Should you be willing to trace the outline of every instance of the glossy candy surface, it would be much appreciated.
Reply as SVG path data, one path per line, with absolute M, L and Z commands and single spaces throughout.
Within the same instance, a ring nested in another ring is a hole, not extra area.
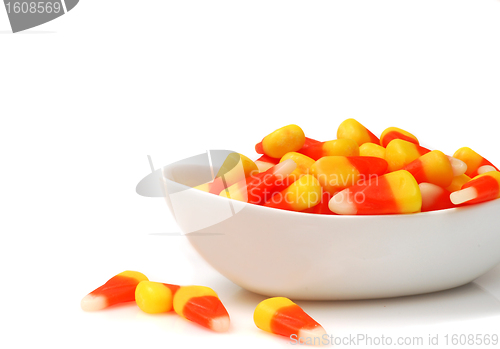
M 359 147 L 355 141 L 351 139 L 338 139 L 329 141 L 316 143 L 309 146 L 296 151 L 307 156 L 316 161 L 317 160 L 324 156 L 359 156 Z
M 446 187 L 450 185 L 453 179 L 454 175 L 453 169 L 449 158 L 443 153 L 437 150 L 434 150 L 421 156 L 402 168 L 409 172 L 414 176 L 418 183 L 426 182 L 438 185 L 442 187 Z
M 273 297 L 260 302 L 257 306 L 254 312 L 254 322 L 257 327 L 265 331 L 299 341 L 300 337 L 302 341 L 306 343 L 310 340 L 313 345 L 316 338 L 316 343 L 320 343 L 321 337 L 326 333 L 322 326 L 318 323 L 301 308 L 289 299 L 282 297 Z
M 140 309 L 145 312 L 151 314 L 167 312 L 172 310 L 173 302 L 173 297 L 180 286 L 156 282 L 154 282 L 143 280 L 137 286 L 135 292 L 135 300 Z
M 229 330 L 230 319 L 227 311 L 215 292 L 211 288 L 203 286 L 182 286 L 176 292 L 173 299 L 173 308 L 177 314 L 186 319 L 217 332 L 223 332 Z
M 343 121 L 339 126 L 337 133 L 337 139 L 351 139 L 355 141 L 359 146 L 366 143 L 373 143 L 378 145 L 381 141 L 375 135 L 364 126 L 355 119 L 350 118 Z
M 272 158 L 264 154 L 254 162 L 257 165 L 259 172 L 264 172 L 270 168 L 278 163 L 279 163 L 279 159 L 275 158 Z
M 395 139 L 399 139 L 407 141 L 414 144 L 419 145 L 419 142 L 417 138 L 412 134 L 402 129 L 395 127 L 389 127 L 382 132 L 380 139 L 380 145 L 384 147 L 388 147 L 387 146 L 391 141 Z
M 219 195 L 225 197 L 244 202 L 256 204 L 260 204 L 270 198 L 273 194 L 282 190 L 294 181 L 295 177 L 288 176 L 296 169 L 296 164 L 293 160 L 288 159 L 272 167 L 266 171 L 261 173 L 255 174 L 221 191 Z
M 110 279 L 103 285 L 94 290 L 82 299 L 81 304 L 81 308 L 86 311 L 93 311 L 100 310 L 115 304 L 130 302 L 135 300 L 135 288 L 141 281 L 149 279 L 143 274 L 136 271 L 125 271 L 116 275 Z
M 195 187 L 194 188 L 214 194 L 219 194 L 223 189 L 240 181 L 254 173 L 258 172 L 259 170 L 256 164 L 250 158 L 238 153 L 230 153 L 227 157 L 220 168 L 213 181 L 209 183 L 205 183 Z
M 493 170 L 499 171 L 492 163 L 470 148 L 468 147 L 462 147 L 454 153 L 453 157 L 459 159 L 463 161 L 467 164 L 467 170 L 465 174 L 472 178 L 478 175 L 478 171 L 481 167 L 485 166 L 487 167 L 482 168 L 481 172 L 483 173 Z
M 286 160 L 290 159 L 294 161 L 297 165 L 295 169 L 291 174 L 293 176 L 297 179 L 302 176 L 310 173 L 310 168 L 316 161 L 307 156 L 300 153 L 294 152 L 290 152 L 281 157 L 280 163 Z
M 419 184 L 419 186 L 422 198 L 422 205 L 421 210 L 422 212 L 439 210 L 444 209 L 451 208 L 455 206 L 450 199 L 450 192 L 440 186 L 433 184 L 424 182 Z
M 413 143 L 404 140 L 398 139 L 394 139 L 387 145 L 386 150 L 385 158 L 388 163 L 388 172 L 391 172 L 399 170 L 410 163 L 426 153 L 430 152 L 430 150 Z
M 319 214 L 335 215 L 335 213 L 330 210 L 328 206 L 329 202 L 330 198 L 331 200 L 332 195 L 326 191 L 323 191 L 322 197 L 320 202 L 314 206 L 310 208 L 308 208 L 300 212 Z
M 290 185 L 285 189 L 275 194 L 268 200 L 264 204 L 264 206 L 295 211 L 301 211 L 315 206 L 321 201 L 322 193 L 322 187 L 316 178 L 311 175 L 304 175 Z
M 450 196 L 451 201 L 456 205 L 465 203 L 470 204 L 478 203 L 499 198 L 500 196 L 500 172 L 496 171 L 491 171 L 476 176 L 462 186 L 462 189 L 454 192 Z
M 332 212 L 339 214 L 363 214 L 367 215 L 374 214 L 398 214 L 420 212 L 422 203 L 422 199 L 419 186 L 414 177 L 408 171 L 400 170 L 374 178 L 361 184 L 355 185 L 343 190 L 332 197 L 329 203 L 329 207 Z
M 460 175 L 456 176 L 452 179 L 452 181 L 451 183 L 448 187 L 444 188 L 450 192 L 452 192 L 460 190 L 464 184 L 471 180 L 471 178 L 465 174 Z
M 303 147 L 306 139 L 303 131 L 298 125 L 291 124 L 278 129 L 274 131 L 265 137 L 264 137 L 262 141 L 256 145 L 255 149 L 257 153 L 266 155 L 273 158 L 280 158 L 287 153 L 297 151 Z
M 332 195 L 339 191 L 372 177 L 384 174 L 387 169 L 387 162 L 383 159 L 375 157 L 349 156 L 325 156 L 316 161 L 311 167 L 311 173 L 317 178 L 323 189 Z
M 359 155 L 362 156 L 371 156 L 381 158 L 381 159 L 385 159 L 386 149 L 383 147 L 377 144 L 371 143 L 363 143 L 359 148 Z

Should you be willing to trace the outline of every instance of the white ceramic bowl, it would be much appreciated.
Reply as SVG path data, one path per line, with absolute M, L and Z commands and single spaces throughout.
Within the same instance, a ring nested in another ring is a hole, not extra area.
M 162 168 L 168 205 L 178 224 L 191 243 L 204 259 L 223 275 L 242 288 L 267 296 L 282 296 L 300 300 L 336 300 L 393 297 L 439 291 L 466 284 L 500 263 L 500 199 L 472 206 L 422 213 L 402 215 L 352 216 L 318 215 L 280 210 L 239 202 L 203 192 L 188 187 L 205 181 L 212 172 L 209 165 L 200 165 L 199 161 L 187 159 Z

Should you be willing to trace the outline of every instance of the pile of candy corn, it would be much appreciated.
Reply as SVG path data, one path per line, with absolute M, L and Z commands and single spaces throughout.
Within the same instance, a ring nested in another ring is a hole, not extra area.
M 211 288 L 203 286 L 181 286 L 149 281 L 145 275 L 136 271 L 126 271 L 116 275 L 83 298 L 81 302 L 81 308 L 85 311 L 95 311 L 104 309 L 110 306 L 123 304 L 135 301 L 139 308 L 143 311 L 150 314 L 164 313 L 173 310 L 181 317 L 217 332 L 224 332 L 230 329 L 230 319 L 226 309 L 215 292 Z M 275 297 L 264 300 L 258 304 L 253 315 L 256 326 L 265 331 L 287 337 L 296 342 L 302 342 L 306 344 L 318 344 L 326 332 L 321 326 L 297 305 L 287 298 L 281 297 Z
M 125 271 L 113 277 L 83 298 L 81 302 L 81 308 L 86 311 L 94 311 L 103 309 L 113 305 L 135 301 L 141 310 L 150 314 L 168 312 L 173 309 L 177 314 L 186 319 L 218 332 L 228 331 L 229 325 L 229 315 L 215 292 L 210 288 L 203 286 L 181 286 L 149 281 L 145 275 L 136 271 Z
M 407 131 L 394 127 L 385 128 L 379 138 L 355 119 L 347 119 L 341 123 L 337 131 L 337 139 L 321 142 L 307 137 L 298 125 L 288 125 L 274 131 L 263 138 L 255 147 L 256 153 L 263 155 L 255 161 L 241 154 L 233 153 L 227 158 L 213 181 L 194 188 L 232 199 L 273 208 L 310 213 L 325 214 L 373 215 L 378 214 L 403 214 L 438 210 L 483 202 L 500 197 L 500 172 L 493 164 L 468 147 L 459 148 L 451 157 L 438 150 L 430 150 L 420 145 L 417 137 Z

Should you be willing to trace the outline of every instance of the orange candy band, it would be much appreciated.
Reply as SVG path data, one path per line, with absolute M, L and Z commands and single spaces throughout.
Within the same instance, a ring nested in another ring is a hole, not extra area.
M 499 171 L 499 169 L 492 164 L 492 163 L 470 148 L 466 147 L 462 147 L 454 153 L 453 157 L 459 159 L 463 161 L 467 164 L 467 170 L 465 174 L 472 178 L 478 175 L 478 171 L 481 167 L 486 166 L 491 166 L 492 169 Z
M 500 172 L 496 171 L 492 171 L 477 176 L 463 185 L 461 190 L 452 193 L 450 197 L 453 203 L 458 204 L 466 203 L 469 204 L 473 204 L 500 198 Z
M 273 194 L 282 190 L 294 182 L 295 177 L 289 176 L 292 171 L 296 168 L 296 164 L 291 159 L 274 166 L 266 171 L 261 173 L 254 174 L 244 180 L 237 183 L 221 191 L 218 195 L 225 197 L 254 204 L 260 204 L 270 198 Z
M 352 186 L 334 195 L 329 202 L 329 208 L 334 212 L 340 214 L 356 214 L 361 215 L 384 214 L 396 214 L 420 212 L 422 203 L 422 199 L 419 187 L 414 177 L 408 171 L 402 170 L 379 176 L 360 184 Z
M 311 175 L 304 175 L 291 184 L 285 189 L 275 194 L 268 200 L 264 204 L 264 206 L 269 207 L 295 211 L 302 211 L 316 205 L 321 201 L 322 193 L 321 185 L 315 177 Z
M 383 159 L 376 157 L 350 156 L 325 156 L 315 162 L 311 167 L 311 173 L 318 179 L 324 190 L 328 192 L 332 195 L 341 190 L 365 180 L 385 173 L 387 169 L 387 162 Z
M 317 160 L 324 156 L 359 156 L 359 147 L 355 141 L 350 139 L 338 139 L 329 141 L 316 143 L 309 146 L 296 151 L 307 156 L 316 161 Z
M 449 186 L 452 182 L 454 176 L 451 164 L 447 156 L 443 153 L 437 150 L 435 150 L 425 154 L 403 167 L 403 169 L 409 171 L 414 176 L 418 183 L 428 182 L 444 187 Z
M 89 311 L 99 310 L 116 304 L 134 301 L 135 299 L 135 290 L 140 281 L 148 280 L 144 274 L 134 271 L 125 271 L 111 278 L 103 285 L 91 292 L 85 297 L 82 299 L 81 304 L 82 310 Z
M 173 300 L 173 306 L 176 313 L 186 319 L 218 332 L 223 332 L 228 330 L 230 320 L 227 311 L 215 292 L 210 288 L 202 286 L 183 286 L 178 289 Z
M 413 143 L 399 139 L 394 139 L 387 145 L 386 149 L 385 158 L 388 163 L 388 172 L 391 172 L 399 170 L 413 161 L 417 159 L 421 156 L 431 151 L 430 150 Z
M 422 206 L 421 211 L 423 212 L 439 210 L 450 208 L 456 206 L 451 202 L 450 197 L 451 192 L 437 185 L 429 183 L 419 183 L 419 186 L 422 198 Z
M 293 336 L 304 338 L 314 338 L 321 339 L 321 336 L 326 333 L 322 326 L 304 311 L 301 307 L 284 297 L 274 297 L 265 300 L 258 304 L 254 312 L 254 321 L 257 327 L 265 331 L 290 338 Z
M 396 139 L 400 139 L 414 144 L 419 145 L 419 142 L 417 138 L 412 134 L 404 130 L 394 127 L 390 127 L 388 128 L 382 132 L 380 139 L 380 145 L 384 147 L 388 147 L 387 146 L 392 140 Z

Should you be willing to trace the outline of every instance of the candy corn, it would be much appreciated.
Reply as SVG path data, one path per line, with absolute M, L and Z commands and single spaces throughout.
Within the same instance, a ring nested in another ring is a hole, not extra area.
M 308 208 L 300 212 L 318 214 L 336 215 L 329 209 L 328 205 L 329 201 L 330 200 L 332 195 L 328 192 L 327 191 L 323 191 L 322 197 L 320 202 L 314 206 L 310 208 Z
M 250 158 L 238 153 L 230 153 L 227 157 L 220 168 L 215 178 L 212 182 L 199 185 L 194 188 L 214 194 L 218 194 L 225 188 L 251 175 L 251 174 L 259 171 L 257 166 Z
M 259 172 L 264 172 L 273 166 L 279 163 L 280 160 L 276 158 L 272 158 L 264 154 L 260 158 L 255 161 L 256 166 L 257 165 Z
M 324 156 L 359 156 L 359 147 L 355 141 L 351 139 L 338 139 L 329 141 L 316 143 L 309 146 L 296 151 L 307 156 L 311 158 L 316 161 L 317 160 Z
M 410 163 L 426 153 L 430 152 L 430 150 L 413 143 L 400 139 L 393 139 L 386 147 L 386 153 L 385 158 L 388 163 L 388 172 L 391 172 L 399 170 Z
M 320 141 L 307 137 L 305 137 L 304 145 L 303 145 L 301 149 L 303 149 L 315 144 L 320 143 L 321 143 Z M 263 148 L 262 146 L 262 142 L 260 142 L 256 144 L 255 149 L 258 154 L 264 154 Z
M 103 285 L 93 291 L 83 298 L 81 302 L 81 308 L 86 311 L 93 311 L 100 310 L 113 305 L 126 302 L 130 302 L 135 300 L 135 288 L 141 281 L 149 279 L 143 274 L 136 271 L 125 271 L 116 275 L 110 279 Z
M 337 139 L 352 139 L 360 146 L 363 144 L 370 142 L 371 143 L 379 144 L 379 139 L 363 125 L 354 119 L 350 118 L 342 122 L 339 126 L 337 133 Z
M 463 174 L 461 175 L 455 176 L 452 180 L 451 184 L 447 187 L 445 189 L 450 192 L 452 192 L 460 190 L 464 184 L 471 180 L 471 178 L 465 174 Z
M 221 191 L 219 195 L 225 197 L 240 201 L 256 204 L 261 204 L 269 198 L 275 193 L 281 191 L 295 180 L 289 175 L 296 169 L 296 164 L 291 158 L 276 165 L 264 172 L 253 175 Z
M 455 205 L 466 203 L 470 204 L 482 202 L 495 199 L 500 197 L 500 172 L 496 171 L 492 171 L 479 175 L 463 185 L 461 190 L 451 193 L 450 198 Z
M 135 292 L 135 300 L 140 309 L 147 313 L 153 314 L 167 312 L 172 310 L 173 302 L 173 297 L 180 286 L 144 280 L 137 285 Z
M 305 137 L 305 141 L 303 147 L 304 148 L 305 148 L 314 144 L 321 143 L 320 141 L 307 137 Z
M 414 177 L 408 171 L 400 170 L 376 177 L 362 183 L 350 187 L 334 195 L 329 202 L 329 207 L 332 212 L 339 214 L 362 214 L 366 215 L 373 214 L 395 214 L 412 213 L 421 211 L 422 199 L 419 187 Z
M 211 288 L 203 286 L 182 286 L 176 292 L 173 299 L 173 308 L 177 314 L 186 319 L 218 332 L 223 332 L 229 330 L 230 319 L 227 311 L 219 299 L 217 294 Z
M 327 334 L 322 326 L 306 313 L 296 304 L 287 298 L 281 297 L 273 297 L 260 302 L 257 306 L 254 312 L 254 321 L 257 327 L 267 332 L 287 337 L 289 339 L 312 344 L 319 344 L 323 335 Z
M 459 159 L 463 161 L 467 164 L 467 170 L 465 174 L 472 178 L 478 175 L 480 169 L 481 173 L 485 173 L 494 170 L 498 171 L 498 169 L 490 162 L 486 159 L 470 148 L 466 147 L 462 147 L 454 153 L 453 157 Z
M 438 210 L 450 208 L 455 206 L 450 199 L 450 192 L 440 186 L 433 184 L 424 182 L 419 184 L 419 186 L 422 198 L 422 205 L 421 210 L 422 212 Z
M 414 176 L 418 183 L 426 182 L 435 184 L 445 188 L 450 185 L 454 177 L 465 172 L 467 166 L 460 160 L 447 156 L 439 150 L 434 150 L 425 154 L 403 167 L 403 169 L 409 171 Z
M 273 195 L 269 200 L 264 203 L 264 206 L 295 211 L 301 211 L 314 206 L 321 201 L 322 193 L 321 185 L 315 177 L 311 175 L 304 175 L 294 182 L 284 190 Z
M 311 167 L 311 173 L 317 178 L 323 189 L 332 195 L 341 190 L 365 180 L 369 179 L 370 176 L 376 176 L 384 174 L 387 168 L 387 162 L 383 159 L 375 157 L 371 157 L 353 156 L 349 157 L 341 156 L 325 156 L 316 161 Z
M 244 179 L 254 173 L 258 172 L 258 167 L 254 162 L 244 155 L 237 153 L 231 153 L 226 159 L 217 174 L 213 182 L 210 186 L 210 193 L 218 194 L 225 188 Z
M 381 146 L 386 147 L 391 141 L 395 139 L 399 139 L 413 143 L 419 146 L 419 142 L 417 138 L 412 134 L 406 131 L 396 127 L 389 127 L 383 131 L 380 138 L 380 142 Z
M 363 143 L 359 148 L 359 155 L 362 156 L 370 156 L 377 157 L 382 159 L 386 159 L 385 158 L 386 149 L 383 147 L 377 144 L 371 143 Z
M 291 159 L 295 162 L 297 166 L 293 172 L 290 174 L 293 176 L 297 179 L 303 175 L 308 174 L 311 166 L 313 165 L 315 161 L 307 156 L 296 152 L 290 152 L 286 154 L 281 158 L 280 162 L 282 162 L 286 160 Z
M 291 124 L 276 130 L 268 135 L 254 147 L 258 153 L 263 155 L 255 162 L 261 176 L 251 172 L 256 168 L 249 162 L 247 171 L 239 171 L 239 178 L 230 171 L 211 182 L 196 187 L 201 190 L 238 200 L 274 208 L 320 214 L 388 214 L 430 211 L 487 200 L 496 195 L 492 180 L 496 178 L 491 172 L 500 172 L 493 164 L 468 147 L 459 148 L 452 157 L 437 150 L 431 150 L 421 146 L 416 136 L 405 130 L 395 127 L 386 128 L 378 138 L 363 125 L 353 118 L 342 121 L 337 130 L 337 139 L 323 142 L 307 137 L 299 126 Z M 491 187 L 489 192 L 480 185 L 485 179 L 467 185 L 472 179 L 484 174 L 490 176 Z M 291 173 L 280 166 L 289 160 L 297 164 Z M 277 173 L 281 174 L 280 180 L 276 180 Z M 262 181 L 265 176 L 270 180 Z
M 305 142 L 305 134 L 299 126 L 291 124 L 293 125 L 288 125 L 274 131 L 265 137 L 264 137 L 262 141 L 256 145 L 255 149 L 257 153 L 267 155 L 273 158 L 280 158 L 288 152 L 296 151 L 302 148 Z

